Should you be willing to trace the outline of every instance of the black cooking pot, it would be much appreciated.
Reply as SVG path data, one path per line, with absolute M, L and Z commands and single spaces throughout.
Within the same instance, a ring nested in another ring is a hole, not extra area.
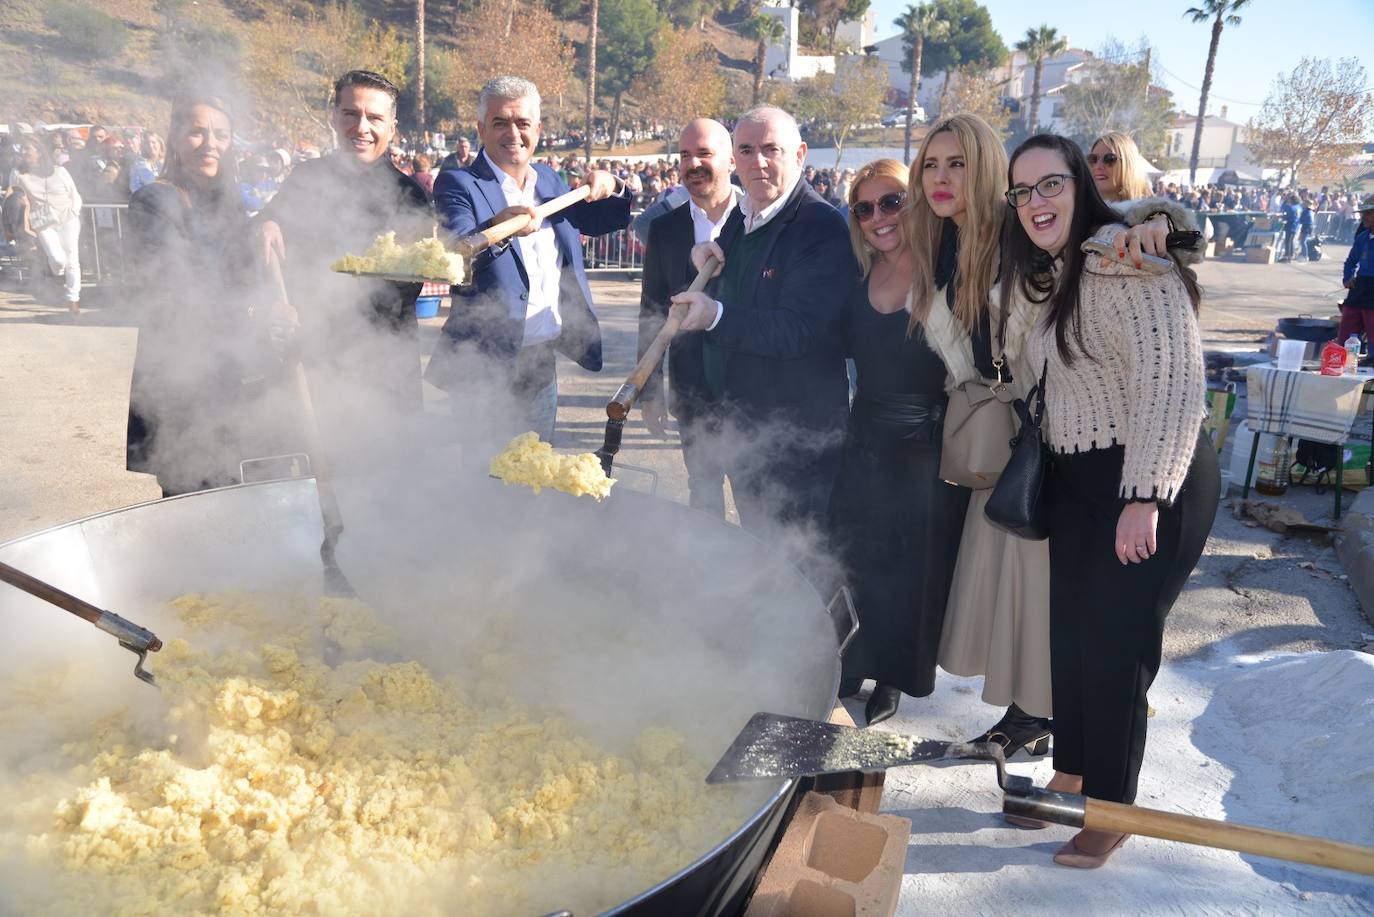
M 1283 318 L 1279 319 L 1277 327 L 1278 332 L 1288 339 L 1307 341 L 1320 345 L 1336 337 L 1339 325 L 1337 321 L 1329 319 L 1321 319 L 1305 315 L 1304 316 Z
M 500 485 L 475 471 L 458 496 L 437 511 L 435 488 L 359 493 L 340 487 L 350 530 L 340 546 L 340 563 L 364 599 L 383 609 L 391 602 L 427 611 L 390 619 L 406 653 L 441 673 L 473 678 L 485 644 L 464 642 L 473 608 L 495 606 L 529 665 L 512 664 L 506 688 L 582 725 L 628 736 L 652 725 L 675 728 L 708 767 L 759 709 L 823 720 L 834 704 L 840 675 L 838 630 L 857 622 L 833 619 L 809 581 L 772 547 L 743 530 L 680 505 L 619 488 L 603 503 Z M 164 604 L 178 593 L 238 588 L 272 593 L 320 583 L 321 523 L 313 480 L 305 479 L 225 488 L 122 509 L 0 544 L 0 558 L 110 609 L 133 609 L 139 623 L 169 640 L 185 629 Z M 749 813 L 713 846 L 703 843 L 697 858 L 651 885 L 598 908 L 615 915 L 715 917 L 739 912 L 798 787 L 794 780 L 753 786 Z M 0 669 L 68 670 L 75 660 L 103 687 L 99 703 L 111 709 L 148 703 L 151 689 L 131 676 L 132 658 L 104 634 L 20 592 L 0 585 L 0 621 L 15 622 L 0 645 Z M 8 737 L 0 746 L 0 777 L 9 778 L 30 753 Z M 0 882 L 0 913 L 13 913 L 4 884 Z M 461 475 L 454 471 L 444 487 L 459 488 Z M 0 687 L 0 706 L 18 702 Z M 0 851 L 0 867 L 10 867 L 10 851 Z

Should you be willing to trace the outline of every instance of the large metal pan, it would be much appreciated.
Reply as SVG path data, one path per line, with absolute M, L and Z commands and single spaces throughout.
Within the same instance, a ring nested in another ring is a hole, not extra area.
M 350 522 L 340 555 L 362 597 L 381 607 L 441 607 L 446 597 L 453 614 L 416 615 L 397 623 L 414 655 L 433 666 L 461 665 L 466 608 L 474 602 L 500 602 L 547 664 L 544 672 L 510 672 L 512 691 L 529 690 L 533 702 L 561 706 L 593 731 L 636 730 L 650 724 L 677 726 L 710 763 L 758 708 L 823 719 L 832 708 L 839 677 L 838 626 L 811 585 L 774 551 L 747 533 L 679 505 L 625 491 L 600 504 L 482 481 L 446 502 L 433 485 L 379 501 L 341 491 Z M 0 559 L 104 607 L 125 609 L 165 639 L 177 638 L 178 623 L 164 615 L 158 603 L 183 592 L 238 588 L 264 591 L 319 586 L 321 523 L 314 483 L 309 479 L 240 486 L 146 504 L 81 520 L 0 545 Z M 609 913 L 717 914 L 739 906 L 796 786 L 790 781 L 761 786 L 753 814 L 692 864 L 615 907 Z M 7 638 L 0 647 L 0 666 L 79 660 L 103 678 L 101 704 L 146 703 L 150 688 L 128 676 L 128 657 L 106 637 L 14 589 L 2 589 L 0 611 Z

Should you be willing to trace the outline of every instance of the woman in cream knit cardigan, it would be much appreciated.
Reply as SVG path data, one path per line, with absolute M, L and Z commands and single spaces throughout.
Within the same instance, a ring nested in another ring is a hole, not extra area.
M 1200 296 L 1192 271 L 1173 263 L 1151 274 L 1084 254 L 1081 245 L 1119 217 L 1101 198 L 1081 150 L 1066 138 L 1043 134 L 1026 140 L 1011 157 L 1008 198 L 1017 216 L 1008 222 L 1004 246 L 1003 309 L 1014 309 L 1017 298 L 1041 302 L 1043 315 L 1027 336 L 1025 351 L 1033 373 L 1046 375 L 1045 437 L 1054 455 L 1050 492 L 1050 606 L 1056 778 L 1052 788 L 1128 804 L 1134 800 L 1146 740 L 1147 692 L 1160 664 L 1164 620 L 1202 553 L 1217 508 L 1219 477 L 1216 454 L 1203 432 L 1205 376 L 1196 312 Z M 1056 863 L 1085 868 L 1100 866 L 1127 836 L 1085 829 L 1056 855 Z
M 994 349 L 1004 357 L 1004 372 L 1018 396 L 1024 396 L 1036 376 L 1021 357 L 1026 336 L 1039 315 L 1039 304 L 1017 298 L 1005 322 L 991 305 L 1000 298 L 996 282 L 1004 223 L 1010 209 L 1005 202 L 1007 158 L 999 137 L 986 123 L 971 115 L 956 115 L 935 125 L 925 138 L 911 167 L 906 220 L 914 260 L 909 333 L 923 335 L 948 368 L 950 390 L 970 381 L 994 377 Z M 1051 711 L 1049 595 L 1049 553 L 1046 543 L 1020 539 L 990 524 L 983 512 L 990 490 L 974 491 L 966 517 L 939 650 L 939 667 L 957 675 L 984 675 L 983 701 L 1007 709 L 1001 720 L 978 739 L 1002 744 L 1008 757 L 1023 746 L 1042 755 L 1048 748 Z M 1159 212 L 1188 227 L 1189 215 L 1160 201 L 1137 201 L 1120 219 L 1133 227 L 1120 241 L 1123 251 L 1162 250 L 1168 221 L 1150 218 Z

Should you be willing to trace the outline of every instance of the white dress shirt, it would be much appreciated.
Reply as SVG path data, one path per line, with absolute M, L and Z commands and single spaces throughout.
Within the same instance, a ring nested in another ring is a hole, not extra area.
M 799 172 L 779 196 L 772 202 L 754 213 L 752 200 L 747 196 L 742 199 L 739 205 L 744 217 L 744 232 L 752 233 L 766 225 L 782 208 L 786 201 L 791 197 L 797 186 L 804 176 Z
M 529 282 L 528 300 L 511 303 L 511 316 L 524 319 L 523 347 L 555 340 L 560 334 L 562 321 L 558 303 L 563 262 L 552 227 L 546 222 L 534 233 L 516 238 Z M 522 188 L 515 179 L 498 167 L 483 150 L 483 155 L 492 171 L 500 180 L 502 191 L 508 206 L 534 206 L 540 202 L 535 191 L 537 177 L 532 167 L 526 179 L 526 187 Z
M 689 198 L 688 203 L 692 221 L 694 234 L 694 244 L 699 244 L 717 239 L 734 208 L 743 197 L 742 191 L 732 185 L 732 205 L 725 208 L 719 220 L 713 221 L 705 211 Z

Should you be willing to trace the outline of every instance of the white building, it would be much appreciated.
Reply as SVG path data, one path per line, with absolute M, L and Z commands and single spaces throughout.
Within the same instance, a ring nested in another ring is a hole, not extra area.
M 1094 58 L 1092 52 L 1083 49 L 1071 48 L 1059 56 L 1046 60 L 1043 68 L 1039 119 L 1042 130 L 1060 130 L 1063 125 L 1061 114 L 1063 88 L 1085 77 L 1088 65 Z M 1004 98 L 1014 103 L 1022 120 L 1028 120 L 1034 81 L 1034 66 L 1029 63 L 1024 52 L 1012 51 L 1005 64 L 993 70 L 992 74 L 1000 80 Z M 896 95 L 904 102 L 910 83 L 910 74 L 901 69 L 906 56 L 902 34 L 898 33 L 876 43 L 877 54 L 888 68 L 890 85 Z M 944 70 L 921 79 L 917 95 L 918 103 L 934 117 L 938 117 L 940 98 L 946 77 Z
M 782 43 L 770 45 L 765 56 L 765 78 L 791 82 L 813 77 L 819 73 L 835 73 L 835 55 L 806 55 L 799 52 L 799 26 L 800 14 L 797 8 L 786 4 L 784 0 L 765 0 L 759 12 L 778 19 L 784 24 L 785 34 Z M 857 52 L 873 42 L 875 15 L 870 9 L 861 20 L 841 22 L 836 33 L 836 50 Z
M 1259 173 L 1249 155 L 1248 144 L 1248 131 L 1245 126 L 1227 120 L 1227 106 L 1221 106 L 1219 116 L 1208 115 L 1204 118 L 1198 164 L 1199 168 L 1220 168 Z M 1171 158 L 1185 162 L 1190 159 L 1196 130 L 1196 114 L 1180 114 L 1168 132 L 1168 153 Z

